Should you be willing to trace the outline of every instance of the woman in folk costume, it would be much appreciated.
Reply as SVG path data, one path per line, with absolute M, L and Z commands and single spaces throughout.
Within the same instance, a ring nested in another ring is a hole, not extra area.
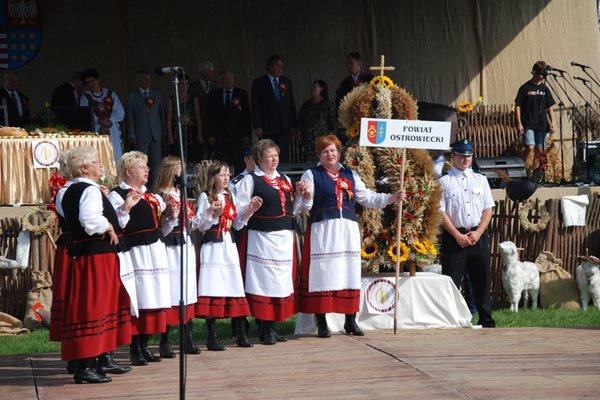
M 165 243 L 169 268 L 171 301 L 171 308 L 167 310 L 166 316 L 167 320 L 167 330 L 161 334 L 159 349 L 160 356 L 164 358 L 174 358 L 175 356 L 168 339 L 170 326 L 179 326 L 180 320 L 179 302 L 183 299 L 184 309 L 184 320 L 186 332 L 185 337 L 185 350 L 187 354 L 199 354 L 200 350 L 193 341 L 193 321 L 197 299 L 196 257 L 193 243 L 187 228 L 188 222 L 194 215 L 193 207 L 189 202 L 187 207 L 181 207 L 182 198 L 180 188 L 180 183 L 177 182 L 180 177 L 182 168 L 180 158 L 169 156 L 162 160 L 152 191 L 160 195 L 165 203 L 172 203 L 181 209 L 179 222 L 168 235 L 164 236 L 161 240 Z M 182 270 L 183 272 L 183 297 L 181 291 L 181 286 Z M 183 269 L 182 266 L 182 249 L 183 251 Z M 183 220 L 183 227 L 180 221 Z
M 148 180 L 147 156 L 138 150 L 123 154 L 119 164 L 120 184 L 109 195 L 109 200 L 115 209 L 129 250 L 121 256 L 122 266 L 129 264 L 129 271 L 122 267 L 121 274 L 125 286 L 135 299 L 133 314 L 138 316 L 132 319 L 132 342 L 130 346 L 130 358 L 133 365 L 145 365 L 149 362 L 156 362 L 162 360 L 147 347 L 150 334 L 166 332 L 166 310 L 171 307 L 171 301 L 169 269 L 165 245 L 160 239 L 163 235 L 167 235 L 178 223 L 179 207 L 171 203 L 166 204 L 160 196 L 150 193 L 145 186 Z M 128 195 L 139 201 L 131 207 L 126 201 Z
M 209 350 L 225 350 L 225 346 L 219 342 L 216 332 L 215 318 L 232 318 L 236 327 L 236 340 L 238 347 L 253 347 L 246 337 L 245 322 L 245 317 L 251 313 L 245 296 L 243 279 L 241 272 L 238 252 L 231 230 L 237 215 L 235 199 L 228 186 L 230 177 L 228 164 L 224 162 L 215 162 L 208 169 L 207 189 L 200 194 L 197 203 L 197 212 L 193 219 L 193 227 L 198 229 L 204 233 L 200 254 L 200 270 L 198 290 L 198 302 L 196 306 L 196 315 L 205 318 L 208 327 L 207 346 Z
M 85 145 L 72 149 L 67 160 L 68 169 L 73 180 L 63 197 L 61 203 L 67 229 L 72 235 L 72 243 L 69 249 L 70 262 L 61 318 L 61 359 L 77 361 L 71 364 L 75 369 L 74 378 L 75 382 L 103 383 L 112 381 L 102 372 L 119 373 L 127 372 L 131 368 L 118 366 L 108 354 L 120 346 L 129 343 L 131 339 L 130 300 L 119 276 L 120 263 L 118 255 L 120 240 L 118 236 L 121 232 L 115 211 L 97 183 L 104 173 L 103 167 L 99 160 L 98 152 L 94 147 Z M 101 356 L 97 371 L 95 358 Z
M 279 148 L 271 139 L 262 139 L 253 146 L 252 152 L 257 168 L 251 173 L 244 177 L 239 186 L 237 194 L 238 206 L 238 216 L 240 223 L 248 226 L 247 235 L 243 235 L 240 248 L 247 250 L 241 257 L 245 274 L 245 291 L 252 315 L 261 321 L 261 332 L 259 336 L 262 342 L 269 345 L 276 344 L 277 340 L 273 328 L 273 321 L 283 321 L 296 313 L 295 289 L 296 277 L 296 260 L 294 240 L 293 189 L 288 177 L 276 171 L 279 164 Z
M 296 185 L 297 191 L 303 194 L 297 196 L 296 211 L 310 211 L 309 224 L 305 237 L 302 258 L 300 285 L 300 312 L 316 314 L 319 337 L 326 338 L 330 336 L 325 314 L 332 312 L 346 314 L 344 327 L 346 333 L 360 336 L 365 335 L 354 320 L 360 306 L 361 270 L 360 250 L 361 246 L 361 239 L 355 211 L 355 202 L 370 208 L 383 208 L 388 205 L 400 201 L 404 197 L 402 193 L 380 194 L 367 189 L 357 173 L 339 163 L 341 143 L 335 135 L 327 135 L 316 138 L 315 149 L 320 161 L 316 166 L 307 170 Z

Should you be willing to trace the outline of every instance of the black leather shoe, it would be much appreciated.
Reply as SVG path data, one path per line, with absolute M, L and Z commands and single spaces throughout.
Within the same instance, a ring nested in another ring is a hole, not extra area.
M 353 334 L 351 335 L 360 336 L 364 336 L 364 333 L 357 324 L 355 318 L 355 314 L 347 314 L 344 326 L 345 333 L 348 335 Z
M 222 351 L 226 350 L 226 347 L 221 343 L 219 341 L 216 337 L 208 337 L 207 340 L 206 345 L 208 350 L 213 351 Z
M 319 338 L 327 338 L 331 337 L 331 334 L 328 328 L 327 320 L 325 314 L 315 314 L 315 315 L 317 322 L 317 333 Z
M 159 344 L 159 353 L 161 358 L 175 358 L 176 356 L 175 352 L 172 349 L 171 345 L 167 342 L 168 343 L 163 343 Z
M 109 374 L 124 374 L 131 371 L 132 368 L 128 366 L 122 366 L 116 363 L 112 356 L 111 352 L 101 354 L 98 358 L 97 370 L 99 373 L 104 375 Z
M 78 384 L 86 382 L 89 383 L 107 383 L 113 380 L 109 377 L 103 376 L 94 369 L 89 367 L 87 368 L 79 369 L 74 375 L 73 377 L 76 383 Z
M 262 343 L 266 345 L 273 345 L 277 343 L 277 340 L 275 336 L 275 333 L 272 328 L 272 322 L 270 321 L 263 321 L 262 334 L 263 334 Z
M 66 369 L 69 374 L 74 374 L 77 370 L 79 365 L 79 361 L 77 360 L 69 360 L 66 365 Z
M 135 366 L 144 366 L 148 365 L 148 362 L 140 355 L 142 354 L 134 354 L 136 355 L 130 354 L 130 360 L 132 365 Z
M 160 362 L 161 358 L 158 356 L 156 356 L 148 346 L 147 344 L 142 344 L 140 347 L 140 352 L 142 356 L 146 361 L 151 362 Z

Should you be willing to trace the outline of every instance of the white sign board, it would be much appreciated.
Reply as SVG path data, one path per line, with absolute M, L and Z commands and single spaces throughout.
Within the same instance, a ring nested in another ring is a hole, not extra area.
M 59 166 L 58 160 L 60 155 L 59 144 L 57 140 L 50 139 L 48 140 L 44 139 L 42 140 L 35 140 L 32 145 L 32 152 L 34 168 L 58 168 Z
M 450 122 L 411 120 L 381 119 L 361 118 L 360 146 L 424 149 L 449 150 L 450 146 L 451 126 Z

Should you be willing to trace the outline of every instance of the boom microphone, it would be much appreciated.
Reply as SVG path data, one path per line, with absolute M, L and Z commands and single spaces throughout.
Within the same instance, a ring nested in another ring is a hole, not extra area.
M 555 71 L 561 74 L 561 75 L 567 72 L 567 71 L 554 67 L 549 67 L 547 68 L 551 71 Z
M 158 75 L 163 75 L 172 73 L 176 73 L 183 69 L 179 66 L 166 66 L 164 67 L 156 67 L 154 72 Z
M 585 85 L 585 83 L 589 83 L 589 80 L 579 77 L 575 76 L 574 75 L 573 79 L 579 80 L 583 82 Z
M 570 65 L 579 67 L 583 69 L 589 68 L 591 67 L 581 64 L 580 64 L 576 62 L 572 61 L 570 64 Z

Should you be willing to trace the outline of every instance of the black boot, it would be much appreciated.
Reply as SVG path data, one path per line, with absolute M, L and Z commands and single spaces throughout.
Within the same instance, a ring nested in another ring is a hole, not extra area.
M 68 360 L 66 366 L 67 371 L 69 374 L 73 374 L 77 371 L 79 363 L 79 360 Z
M 76 383 L 80 384 L 84 382 L 91 383 L 105 383 L 110 382 L 113 380 L 109 377 L 104 376 L 97 372 L 96 368 L 94 366 L 94 358 L 88 358 L 79 360 L 78 367 L 73 377 Z
M 169 341 L 169 331 L 170 327 L 167 327 L 166 332 L 161 333 L 160 341 L 159 346 L 159 353 L 161 358 L 175 358 L 176 356 L 175 352 L 172 349 L 171 345 Z
M 315 314 L 317 322 L 317 326 L 318 330 L 317 329 L 318 337 L 321 338 L 329 338 L 331 335 L 330 331 L 329 331 L 327 322 L 326 318 L 326 314 Z
M 278 334 L 275 329 L 273 320 L 272 322 L 271 320 L 271 328 L 272 334 L 276 341 L 277 342 L 286 342 L 287 338 Z M 257 333 L 260 341 L 264 343 L 264 337 L 265 337 L 263 329 L 263 325 L 264 321 L 260 320 L 256 320 L 259 325 Z
M 246 317 L 237 317 L 231 319 L 236 327 L 236 342 L 238 347 L 253 347 L 253 344 L 249 342 L 247 337 L 245 325 L 246 325 Z
M 198 354 L 201 352 L 199 347 L 195 344 L 193 337 L 193 322 L 190 320 L 186 326 L 187 330 L 185 338 L 186 342 L 186 354 Z
M 225 350 L 225 346 L 219 342 L 216 331 L 216 322 L 215 318 L 207 318 L 206 321 L 208 332 L 206 344 L 208 350 L 215 351 L 221 351 Z
M 360 329 L 356 322 L 356 318 L 355 320 L 356 314 L 354 313 L 352 314 L 346 314 L 345 316 L 345 320 L 344 329 L 347 335 L 354 334 L 352 335 L 359 336 L 364 336 L 364 332 Z
M 273 345 L 277 343 L 272 326 L 272 321 L 262 321 L 262 327 L 261 331 L 263 336 L 261 340 L 263 344 L 268 345 Z
M 148 363 L 142 356 L 140 349 L 140 335 L 132 335 L 132 342 L 130 345 L 130 360 L 133 366 L 144 366 L 148 364 Z
M 156 356 L 148 346 L 149 338 L 150 335 L 146 334 L 139 335 L 140 337 L 140 350 L 141 354 L 146 361 L 151 362 L 160 362 L 161 358 L 158 356 Z
M 112 352 L 108 352 L 106 353 L 102 353 L 98 358 L 97 366 L 97 370 L 99 373 L 104 375 L 108 373 L 113 374 L 123 374 L 131 371 L 131 367 L 127 366 L 122 366 L 118 364 L 114 361 Z

